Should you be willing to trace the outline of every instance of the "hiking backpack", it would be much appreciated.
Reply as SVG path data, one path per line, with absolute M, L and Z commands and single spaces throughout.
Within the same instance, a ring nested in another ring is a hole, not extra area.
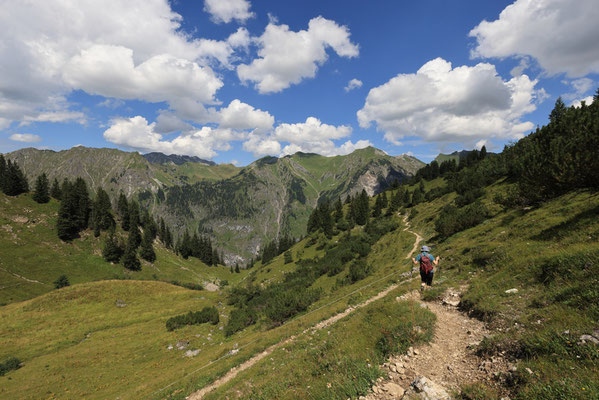
M 421 254 L 420 263 L 420 270 L 425 272 L 427 274 L 433 270 L 433 266 L 429 256 L 428 254 L 423 253 Z

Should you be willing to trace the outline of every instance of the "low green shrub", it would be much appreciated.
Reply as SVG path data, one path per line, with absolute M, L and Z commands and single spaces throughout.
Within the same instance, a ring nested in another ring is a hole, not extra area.
M 19 369 L 21 366 L 21 362 L 18 358 L 12 357 L 11 357 L 2 363 L 0 363 L 0 376 L 4 376 L 7 373 L 13 370 Z
M 64 275 L 61 275 L 54 281 L 55 289 L 59 289 L 65 287 L 70 286 L 70 283 L 66 275 L 62 274 Z
M 441 211 L 440 215 L 435 222 L 435 229 L 441 238 L 446 238 L 456 233 L 477 225 L 484 221 L 489 214 L 489 212 L 485 205 L 478 201 L 474 203 L 459 209 L 457 207 L 450 205 L 445 206 Z
M 367 277 L 372 272 L 372 268 L 362 259 L 354 261 L 351 265 L 350 263 L 349 272 L 348 278 L 350 283 L 354 283 Z
M 204 307 L 201 311 L 195 312 L 191 311 L 186 314 L 182 314 L 168 319 L 166 322 L 166 327 L 168 331 L 172 331 L 186 325 L 193 325 L 205 323 L 209 322 L 213 325 L 218 324 L 219 320 L 219 315 L 218 310 L 214 307 Z
M 224 329 L 225 335 L 228 337 L 252 324 L 256 323 L 257 319 L 255 313 L 251 309 L 245 308 L 239 308 L 233 310 L 230 315 L 228 322 Z

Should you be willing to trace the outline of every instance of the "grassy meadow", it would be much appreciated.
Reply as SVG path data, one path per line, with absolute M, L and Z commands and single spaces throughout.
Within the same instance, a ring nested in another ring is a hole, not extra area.
M 142 271 L 129 271 L 121 265 L 106 262 L 101 255 L 105 232 L 97 239 L 90 230 L 83 231 L 81 237 L 69 243 L 62 242 L 57 236 L 55 228 L 59 202 L 53 199 L 48 204 L 38 204 L 27 194 L 16 197 L 9 197 L 0 193 L 0 304 L 6 304 L 35 297 L 54 289 L 54 281 L 61 275 L 65 274 L 71 284 L 108 279 L 126 279 L 175 281 L 186 283 L 218 282 L 224 280 L 234 284 L 245 276 L 245 271 L 239 274 L 230 273 L 229 267 L 210 267 L 195 258 L 183 259 L 156 242 L 155 249 L 158 259 L 153 263 L 148 263 L 142 260 Z

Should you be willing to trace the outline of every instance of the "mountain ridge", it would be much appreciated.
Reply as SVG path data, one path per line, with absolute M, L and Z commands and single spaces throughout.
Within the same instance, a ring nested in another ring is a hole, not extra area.
M 82 177 L 94 192 L 101 185 L 115 203 L 121 190 L 130 198 L 136 198 L 156 217 L 162 217 L 175 233 L 182 234 L 186 229 L 199 230 L 212 236 L 219 248 L 223 249 L 227 263 L 245 262 L 252 257 L 256 257 L 265 243 L 281 235 L 303 236 L 310 210 L 319 203 L 355 195 L 363 190 L 372 195 L 388 187 L 395 181 L 404 181 L 425 164 L 409 155 L 393 157 L 376 148 L 368 147 L 343 156 L 327 157 L 311 153 L 302 153 L 281 157 L 264 157 L 242 168 L 224 164 L 206 165 L 202 163 L 153 163 L 137 152 L 125 152 L 117 149 L 76 147 L 58 152 L 28 148 L 9 153 L 5 156 L 18 163 L 31 183 L 40 173 L 47 173 L 49 180 Z

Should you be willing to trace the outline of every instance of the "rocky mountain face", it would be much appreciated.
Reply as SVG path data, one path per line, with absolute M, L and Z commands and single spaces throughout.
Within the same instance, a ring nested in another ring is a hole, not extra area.
M 135 197 L 156 216 L 163 217 L 177 234 L 187 229 L 198 229 L 211 235 L 217 246 L 224 251 L 225 258 L 229 263 L 242 262 L 256 255 L 265 242 L 283 234 L 298 237 L 304 234 L 308 216 L 319 201 L 342 199 L 365 190 L 371 195 L 379 192 L 397 180 L 403 180 L 412 175 L 425 164 L 414 158 L 406 155 L 394 157 L 372 147 L 356 151 L 346 156 L 326 157 L 314 154 L 298 153 L 280 158 L 265 157 L 241 169 L 229 169 L 224 173 L 221 166 L 187 162 L 179 165 L 172 159 L 165 164 L 150 161 L 142 155 L 113 149 L 75 148 L 59 152 L 31 149 L 23 149 L 6 155 L 19 164 L 31 182 L 44 171 L 51 180 L 82 176 L 93 189 L 101 185 L 108 192 L 114 201 L 121 190 L 129 197 Z M 152 160 L 167 159 L 172 156 L 151 156 Z
M 152 152 L 143 155 L 143 157 L 151 163 L 156 164 L 163 164 L 172 163 L 176 165 L 180 165 L 184 164 L 188 162 L 193 163 L 198 163 L 206 165 L 213 166 L 217 164 L 212 161 L 205 160 L 195 156 L 181 155 L 174 155 L 176 154 L 167 155 L 157 152 Z

